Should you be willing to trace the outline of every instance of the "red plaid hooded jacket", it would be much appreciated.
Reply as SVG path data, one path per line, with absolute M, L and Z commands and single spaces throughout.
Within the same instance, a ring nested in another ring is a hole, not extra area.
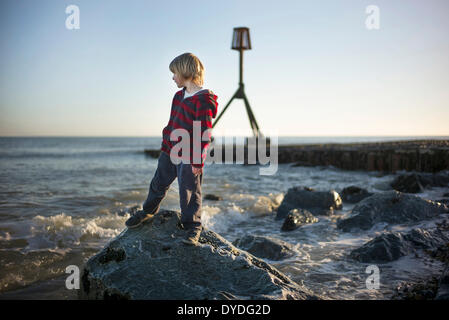
M 178 91 L 173 98 L 170 117 L 168 124 L 162 131 L 163 140 L 162 141 L 161 151 L 166 152 L 169 156 L 172 149 L 177 143 L 181 142 L 182 138 L 178 137 L 175 141 L 171 141 L 170 135 L 174 129 L 184 129 L 189 133 L 190 139 L 190 162 L 194 167 L 203 168 L 208 148 L 211 141 L 211 130 L 203 136 L 205 131 L 212 128 L 212 119 L 216 117 L 218 104 L 216 95 L 210 89 L 204 89 L 199 91 L 193 95 L 184 99 L 184 94 L 186 87 Z M 199 121 L 195 123 L 200 128 L 201 136 L 194 137 L 194 121 Z M 186 157 L 186 155 L 179 152 L 176 156 L 181 158 L 181 156 Z M 193 147 L 196 143 L 196 148 Z

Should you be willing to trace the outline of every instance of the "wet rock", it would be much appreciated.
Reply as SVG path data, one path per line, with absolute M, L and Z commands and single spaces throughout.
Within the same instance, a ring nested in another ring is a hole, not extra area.
M 205 200 L 219 201 L 224 199 L 220 196 L 215 195 L 211 194 L 206 194 L 204 197 Z
M 403 234 L 399 233 L 387 233 L 379 236 L 368 242 L 361 247 L 354 250 L 350 253 L 350 257 L 361 262 L 384 262 L 393 261 L 412 252 L 412 248 L 408 242 L 404 240 Z
M 371 228 L 377 223 L 381 222 L 394 224 L 415 222 L 432 218 L 443 213 L 449 213 L 449 207 L 443 204 L 429 200 L 413 195 L 402 193 L 398 191 L 393 190 L 377 193 L 363 200 L 354 206 L 350 217 L 337 221 L 337 227 L 346 232 L 356 229 L 367 230 Z
M 421 179 L 419 175 L 415 173 L 410 173 L 412 174 L 401 175 L 395 178 L 391 184 L 390 185 L 392 188 L 396 190 L 401 192 L 414 193 L 418 193 L 423 191 L 424 187 L 421 181 Z
M 355 186 L 350 186 L 341 190 L 340 194 L 342 199 L 344 202 L 353 203 L 357 203 L 364 199 L 365 198 L 370 196 L 374 194 L 367 191 L 368 190 Z
M 432 276 L 430 279 L 419 281 L 415 283 L 411 282 L 401 283 L 395 290 L 391 298 L 393 300 L 433 300 L 437 294 L 438 288 L 438 278 Z
M 392 297 L 392 300 L 449 300 L 449 269 L 447 265 L 440 276 L 432 276 L 427 279 L 421 280 L 417 282 L 408 282 L 400 284 L 396 289 Z
M 293 250 L 293 245 L 287 242 L 271 237 L 251 235 L 247 235 L 242 238 L 236 239 L 232 244 L 260 258 L 274 260 L 281 260 L 291 257 L 296 254 Z
M 435 300 L 449 300 L 449 269 L 447 265 L 443 273 L 438 282 L 438 289 L 435 296 Z
M 426 249 L 433 250 L 449 242 L 449 236 L 437 228 L 426 230 L 417 227 L 408 233 L 394 232 L 385 233 L 373 239 L 366 243 L 361 247 L 354 250 L 350 253 L 350 257 L 361 262 L 370 263 L 381 263 L 393 261 L 412 253 L 419 249 Z
M 277 211 L 276 220 L 284 219 L 292 209 L 306 209 L 314 215 L 330 215 L 334 214 L 334 210 L 342 209 L 342 201 L 339 194 L 335 190 L 325 191 L 317 191 L 308 187 L 297 186 L 289 189 Z
M 154 150 L 150 149 L 145 149 L 144 152 L 145 155 L 151 157 L 151 158 L 155 158 L 157 159 L 160 155 L 161 150 L 159 149 Z
M 426 230 L 421 228 L 418 228 L 413 230 L 405 235 L 405 239 L 410 242 L 415 249 L 430 249 L 432 250 L 439 247 L 444 245 L 449 242 L 449 237 L 447 233 L 440 230 L 441 229 L 435 228 Z
M 449 300 L 449 242 L 445 241 L 441 237 L 437 236 L 440 240 L 432 243 L 436 248 L 434 247 L 424 250 L 431 258 L 441 261 L 445 267 L 439 276 L 430 276 L 429 278 L 415 282 L 409 282 L 401 284 L 397 289 L 395 294 L 393 295 L 392 299 L 412 300 Z M 441 231 L 446 237 L 449 233 L 449 225 L 447 221 L 440 222 L 436 223 L 438 231 Z M 432 242 L 426 241 L 427 246 Z
M 89 259 L 83 268 L 81 280 L 81 287 L 78 293 L 80 299 L 253 299 L 316 299 L 320 297 L 287 277 L 269 264 L 243 250 L 237 248 L 219 235 L 207 229 L 203 229 L 198 245 L 188 246 L 181 242 L 186 233 L 180 222 L 180 212 L 161 210 L 155 216 L 134 229 L 125 229 L 105 246 L 103 250 Z
M 308 211 L 304 209 L 292 209 L 288 214 L 284 221 L 284 222 L 281 228 L 282 231 L 291 231 L 296 229 L 305 224 L 315 223 L 319 220 Z
M 434 201 L 447 205 L 449 205 L 449 199 L 441 199 L 437 200 Z
M 438 173 L 410 173 L 397 176 L 390 184 L 392 188 L 398 191 L 409 193 L 416 193 L 423 192 L 425 188 L 438 187 L 448 187 L 449 183 L 449 176 L 448 172 L 443 171 Z

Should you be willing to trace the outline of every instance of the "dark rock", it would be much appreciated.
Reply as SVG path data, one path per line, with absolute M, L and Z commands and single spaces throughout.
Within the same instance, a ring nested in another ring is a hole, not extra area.
M 276 220 L 284 219 L 292 209 L 306 209 L 314 215 L 332 215 L 334 211 L 342 208 L 342 201 L 339 195 L 335 190 L 327 191 L 317 191 L 308 187 L 297 186 L 289 189 L 277 211 Z
M 429 250 L 424 250 L 434 259 L 436 259 L 444 263 L 445 267 L 440 276 L 434 276 L 416 283 L 406 283 L 397 288 L 397 293 L 393 295 L 393 299 L 414 300 L 449 300 L 449 242 L 444 242 L 444 238 L 437 236 L 438 239 L 442 240 L 443 244 L 439 244 L 440 241 L 433 242 L 433 245 L 439 245 L 436 247 Z M 445 220 L 441 223 L 437 223 L 437 229 L 447 235 L 449 230 L 449 226 Z M 429 244 L 431 242 L 425 241 Z
M 412 248 L 403 238 L 402 233 L 387 233 L 379 236 L 368 242 L 361 247 L 352 251 L 350 254 L 350 257 L 361 262 L 386 262 L 395 260 L 412 252 Z
M 440 200 L 435 200 L 435 202 L 438 202 L 442 204 L 449 205 L 449 199 L 438 199 Z
M 438 283 L 438 288 L 437 292 L 435 296 L 435 300 L 449 300 L 449 268 L 447 265 L 441 276 Z
M 401 192 L 414 193 L 418 193 L 423 191 L 424 187 L 422 183 L 419 175 L 415 173 L 410 173 L 412 174 L 401 175 L 397 176 L 390 185 L 392 188 L 396 190 Z
M 441 231 L 437 228 L 427 230 L 419 228 L 412 230 L 405 235 L 405 239 L 411 243 L 414 248 L 423 249 L 434 249 L 439 247 L 449 242 L 449 238 L 447 234 Z
M 224 199 L 220 196 L 218 196 L 211 194 L 206 194 L 204 197 L 205 200 L 219 201 Z
M 396 288 L 394 293 L 391 299 L 394 300 L 433 300 L 437 294 L 438 286 L 438 278 L 432 276 L 431 278 L 413 283 L 402 283 Z
M 78 293 L 80 299 L 248 299 L 313 299 L 320 298 L 301 285 L 291 280 L 269 264 L 245 251 L 238 249 L 219 235 L 207 229 L 203 229 L 198 245 L 188 246 L 181 242 L 186 233 L 180 222 L 180 212 L 161 210 L 155 216 L 135 229 L 126 229 L 106 245 L 103 250 L 89 259 L 83 268 L 80 289 Z
M 370 196 L 374 194 L 367 191 L 368 190 L 355 186 L 350 186 L 345 188 L 340 192 L 341 197 L 344 202 L 353 203 L 357 203 L 364 199 L 365 198 Z
M 417 193 L 422 192 L 425 188 L 434 187 L 448 187 L 449 181 L 449 174 L 446 172 L 440 172 L 438 173 L 410 173 L 397 176 L 390 185 L 394 189 L 398 191 L 410 193 Z
M 280 260 L 291 257 L 296 254 L 293 250 L 293 245 L 287 242 L 275 238 L 263 236 L 248 235 L 236 240 L 232 244 L 260 258 L 274 260 Z
M 160 155 L 161 150 L 159 149 L 154 150 L 152 149 L 145 149 L 144 151 L 145 155 L 150 157 L 155 158 L 157 159 Z
M 104 249 L 99 256 L 99 262 L 100 264 L 104 264 L 108 263 L 112 261 L 118 262 L 123 261 L 126 257 L 125 251 L 121 248 L 120 247 L 116 248 L 112 247 L 114 246 L 108 246 L 105 251 Z
M 443 193 L 443 197 L 449 197 L 449 193 L 445 193 L 444 195 Z
M 413 253 L 418 249 L 435 249 L 449 242 L 449 238 L 448 235 L 436 228 L 428 230 L 417 228 L 408 233 L 394 232 L 385 233 L 373 239 L 366 243 L 361 247 L 354 250 L 350 253 L 350 257 L 361 262 L 369 263 L 376 262 L 380 263 L 393 261 L 403 256 Z
M 308 211 L 304 209 L 292 209 L 288 214 L 284 221 L 284 222 L 281 228 L 282 231 L 292 231 L 305 224 L 315 223 L 319 220 Z
M 350 217 L 337 221 L 337 227 L 346 232 L 356 229 L 367 230 L 371 228 L 377 223 L 382 222 L 394 224 L 415 222 L 432 218 L 440 214 L 449 212 L 449 207 L 443 204 L 429 200 L 413 195 L 402 193 L 398 191 L 393 190 L 377 193 L 363 200 L 354 206 Z

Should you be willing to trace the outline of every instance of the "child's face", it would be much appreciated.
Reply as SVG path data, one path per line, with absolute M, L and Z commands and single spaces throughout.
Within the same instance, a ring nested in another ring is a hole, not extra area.
M 173 78 L 172 78 L 175 82 L 176 83 L 178 88 L 184 87 L 185 85 L 186 80 L 181 76 L 178 73 L 174 73 Z

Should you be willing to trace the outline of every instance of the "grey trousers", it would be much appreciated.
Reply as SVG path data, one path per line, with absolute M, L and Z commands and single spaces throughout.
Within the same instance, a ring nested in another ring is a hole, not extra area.
M 158 161 L 158 166 L 154 176 L 151 181 L 147 198 L 143 205 L 143 211 L 149 214 L 156 213 L 159 209 L 161 202 L 166 195 L 171 184 L 178 177 L 179 192 L 181 215 L 181 221 L 185 227 L 189 228 L 201 226 L 201 210 L 202 200 L 201 187 L 203 174 L 194 175 L 192 171 L 192 165 L 184 163 L 177 164 L 173 164 L 168 154 L 161 151 Z

